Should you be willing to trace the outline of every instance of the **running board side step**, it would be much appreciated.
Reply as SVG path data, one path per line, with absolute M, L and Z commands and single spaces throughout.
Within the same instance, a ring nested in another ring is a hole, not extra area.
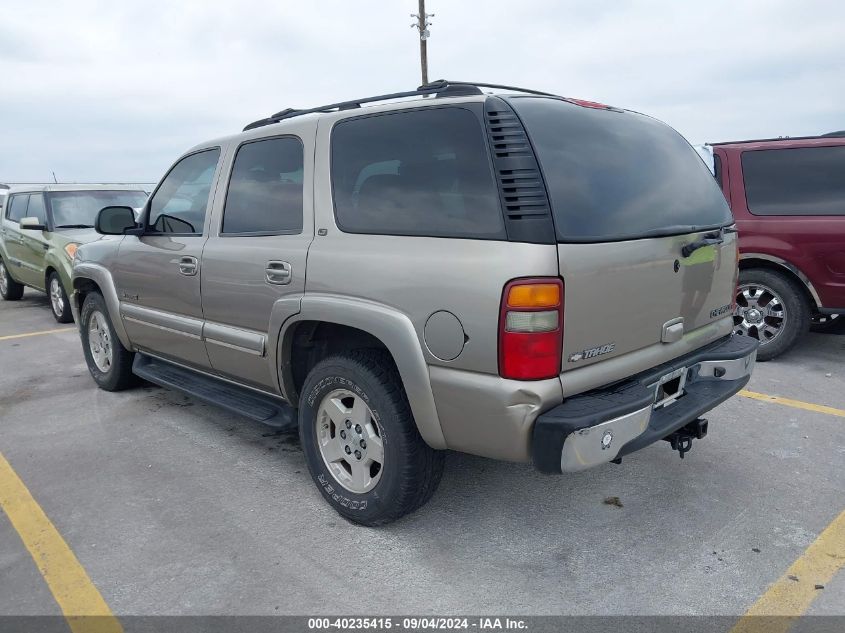
M 133 364 L 133 373 L 150 382 L 166 388 L 170 388 L 282 431 L 295 428 L 297 424 L 296 411 L 283 401 L 183 367 L 137 352 Z

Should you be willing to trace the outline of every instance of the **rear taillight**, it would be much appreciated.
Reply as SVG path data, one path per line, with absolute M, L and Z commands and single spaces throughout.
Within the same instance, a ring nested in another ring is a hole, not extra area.
M 519 279 L 509 282 L 504 289 L 500 313 L 499 332 L 499 373 L 504 378 L 522 380 L 536 380 L 556 377 L 560 371 L 562 350 L 564 290 L 563 282 L 556 278 L 536 278 L 532 279 Z

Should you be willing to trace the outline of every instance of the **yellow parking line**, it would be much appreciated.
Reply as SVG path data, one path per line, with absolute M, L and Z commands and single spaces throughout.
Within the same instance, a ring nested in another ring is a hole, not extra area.
M 794 619 L 805 613 L 815 598 L 822 592 L 823 588 L 845 564 L 845 510 L 832 521 L 818 537 L 775 583 L 752 606 L 732 629 L 731 633 L 786 633 L 793 624 Z
M 7 461 L 0 452 L 0 504 L 32 557 L 64 615 L 73 633 L 122 633 L 122 627 L 67 544 Z
M 12 335 L 0 336 L 0 341 L 16 339 L 49 334 L 72 331 L 76 329 L 72 327 L 61 328 L 32 332 Z
M 779 404 L 792 407 L 815 412 L 823 413 L 840 417 L 845 417 L 845 410 L 841 409 L 794 400 L 777 396 L 773 396 L 745 390 L 741 390 L 738 395 L 757 400 Z

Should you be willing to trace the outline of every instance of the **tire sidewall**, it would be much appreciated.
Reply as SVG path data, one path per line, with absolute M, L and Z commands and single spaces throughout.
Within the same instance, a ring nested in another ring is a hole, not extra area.
M 16 300 L 21 298 L 23 289 L 19 283 L 12 277 L 9 267 L 5 264 L 5 260 L 0 256 L 0 264 L 5 268 L 7 283 L 7 287 L 5 292 L 0 292 L 0 296 L 5 300 Z
M 72 319 L 70 311 L 69 299 L 62 282 L 61 278 L 57 272 L 53 271 L 49 276 L 47 282 L 47 289 L 48 297 L 50 300 L 50 309 L 56 321 L 60 323 L 69 323 Z M 63 311 L 61 314 L 57 314 L 53 308 L 52 299 L 52 289 L 51 287 L 54 279 L 56 280 L 61 291 L 63 303 Z
M 93 293 L 86 296 L 80 315 L 80 333 L 84 356 L 91 376 L 100 387 L 109 390 L 114 388 L 119 378 L 117 369 L 118 365 L 117 357 L 119 340 L 116 336 L 104 299 L 98 294 Z M 91 353 L 88 337 L 88 331 L 91 316 L 94 312 L 98 312 L 103 316 L 112 344 L 112 363 L 109 372 L 102 372 L 95 363 Z
M 354 521 L 366 523 L 393 510 L 397 497 L 401 495 L 401 483 L 397 465 L 401 463 L 402 447 L 398 445 L 400 433 L 391 434 L 391 422 L 399 413 L 394 402 L 387 394 L 383 386 L 373 380 L 353 362 L 346 359 L 334 359 L 316 369 L 308 376 L 303 389 L 299 409 L 299 429 L 301 443 L 309 470 L 323 497 L 342 515 Z M 317 413 L 323 398 L 336 389 L 346 389 L 362 399 L 369 407 L 378 426 L 384 449 L 384 462 L 380 480 L 373 489 L 363 494 L 352 493 L 337 482 L 327 467 L 319 450 L 315 425 Z

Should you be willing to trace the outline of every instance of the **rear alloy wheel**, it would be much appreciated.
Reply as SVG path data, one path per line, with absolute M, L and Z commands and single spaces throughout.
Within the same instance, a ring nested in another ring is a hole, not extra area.
M 0 258 L 0 296 L 2 296 L 4 300 L 18 300 L 23 296 L 24 286 L 15 281 L 10 275 L 5 265 L 4 261 Z
M 776 273 L 761 269 L 741 270 L 736 297 L 736 306 L 733 317 L 735 334 L 753 337 L 760 342 L 757 358 L 762 361 L 770 360 L 790 349 L 809 328 L 809 306 L 800 289 L 790 280 Z
M 53 315 L 57 322 L 62 323 L 70 323 L 73 319 L 69 301 L 58 273 L 52 272 L 48 279 L 48 285 L 47 289 L 50 300 Z
M 367 526 L 383 525 L 415 511 L 428 501 L 437 487 L 443 471 L 444 453 L 429 447 L 420 435 L 399 375 L 391 358 L 384 350 L 351 350 L 319 361 L 308 374 L 303 385 L 299 406 L 299 431 L 306 462 L 312 477 L 324 498 L 337 512 L 350 521 Z

